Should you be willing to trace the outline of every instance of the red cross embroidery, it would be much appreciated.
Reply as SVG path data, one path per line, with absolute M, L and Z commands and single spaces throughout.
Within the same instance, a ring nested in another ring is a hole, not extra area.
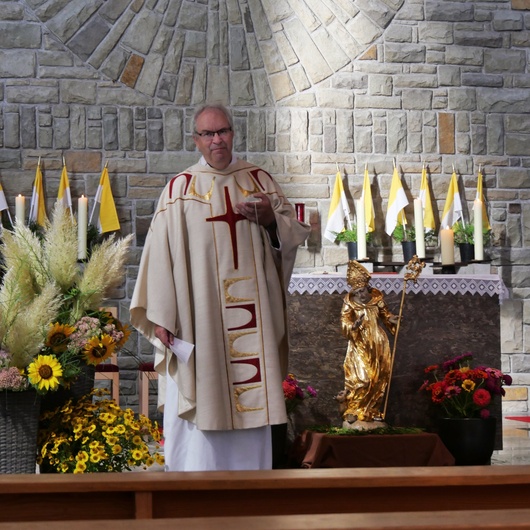
M 229 226 L 230 233 L 232 244 L 234 264 L 234 268 L 238 270 L 238 253 L 236 233 L 236 222 L 243 220 L 247 220 L 247 218 L 241 214 L 234 211 L 232 206 L 228 187 L 224 188 L 225 193 L 226 213 L 222 215 L 211 217 L 206 219 L 207 222 L 215 222 L 219 221 L 226 222 Z

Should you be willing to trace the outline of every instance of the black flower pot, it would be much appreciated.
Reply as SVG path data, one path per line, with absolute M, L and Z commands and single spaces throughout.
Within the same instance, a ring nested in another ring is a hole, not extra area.
M 476 418 L 444 418 L 439 421 L 439 437 L 447 448 L 455 458 L 455 465 L 489 465 L 494 448 L 496 431 L 496 419 L 491 417 L 486 419 Z
M 357 242 L 347 242 L 348 256 L 349 260 L 356 260 L 357 258 Z
M 461 262 L 465 264 L 469 263 L 474 260 L 474 244 L 470 243 L 459 243 L 459 246 Z
M 403 252 L 404 262 L 407 263 L 411 260 L 416 253 L 416 242 L 414 241 L 402 241 L 402 248 Z

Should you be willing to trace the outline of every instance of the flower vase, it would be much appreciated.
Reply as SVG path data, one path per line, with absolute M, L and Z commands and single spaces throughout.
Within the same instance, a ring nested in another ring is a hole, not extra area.
M 461 263 L 466 264 L 467 264 L 474 260 L 474 244 L 472 243 L 459 243 L 458 247 L 459 245 Z
M 402 248 L 404 260 L 405 263 L 408 263 L 413 257 L 416 253 L 416 242 L 414 241 L 402 241 Z
M 455 465 L 489 465 L 495 444 L 496 428 L 496 418 L 490 417 L 486 419 L 478 418 L 442 418 L 439 423 L 439 437 L 447 448 L 455 458 Z
M 357 242 L 347 242 L 348 255 L 348 259 L 351 260 L 356 260 L 357 258 Z
M 19 474 L 30 474 L 36 472 L 37 445 L 38 426 L 40 411 L 40 397 L 34 389 L 19 392 L 5 391 L 0 391 L 0 473 Z

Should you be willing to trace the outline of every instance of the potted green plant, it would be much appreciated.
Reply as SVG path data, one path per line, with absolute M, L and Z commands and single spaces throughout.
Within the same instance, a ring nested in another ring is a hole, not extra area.
M 350 260 L 357 259 L 357 226 L 352 226 L 351 228 L 345 229 L 341 232 L 335 233 L 336 237 L 335 242 L 345 242 L 348 249 L 348 256 Z M 367 231 L 366 238 L 367 243 L 370 243 L 372 239 L 372 233 Z
M 416 236 L 415 227 L 413 226 L 408 227 L 405 225 L 397 224 L 391 236 L 398 242 L 401 243 L 403 251 L 404 260 L 407 264 L 416 253 Z
M 453 225 L 454 239 L 455 244 L 459 246 L 461 257 L 461 261 L 464 263 L 468 263 L 474 259 L 474 225 L 471 223 L 464 224 L 462 221 L 458 221 Z M 487 229 L 483 231 L 483 243 L 485 247 L 489 243 L 491 236 L 491 230 Z

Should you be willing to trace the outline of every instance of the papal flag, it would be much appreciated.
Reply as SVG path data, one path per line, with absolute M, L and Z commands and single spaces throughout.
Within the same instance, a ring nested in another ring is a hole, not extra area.
M 366 222 L 366 232 L 375 232 L 375 216 L 372 195 L 371 191 L 370 180 L 367 167 L 365 166 L 363 185 L 361 199 L 364 203 L 365 216 Z
M 483 230 L 491 230 L 491 226 L 489 222 L 487 213 L 486 202 L 483 193 L 483 177 L 482 173 L 479 168 L 477 183 L 476 200 L 481 200 L 482 204 L 482 210 Z
M 463 210 L 457 180 L 456 172 L 453 170 L 444 208 L 441 223 L 441 228 L 452 227 L 462 216 L 462 212 Z
M 0 183 L 0 212 L 3 211 L 7 211 L 8 218 L 10 223 L 13 224 L 12 221 L 10 214 L 8 205 L 4 191 Z
M 114 200 L 112 194 L 107 166 L 106 164 L 101 175 L 101 176 L 89 222 L 92 224 L 95 215 L 98 219 L 97 226 L 100 233 L 104 233 L 119 230 L 120 226 Z
M 344 190 L 340 171 L 338 171 L 336 175 L 327 222 L 324 233 L 324 237 L 333 242 L 335 242 L 337 234 L 343 231 L 345 227 L 345 218 L 349 228 L 350 224 L 350 211 Z
M 394 168 L 387 209 L 385 225 L 385 231 L 390 237 L 398 223 L 404 225 L 406 224 L 406 219 L 403 210 L 409 203 L 402 185 L 397 168 L 394 164 Z
M 44 226 L 47 220 L 45 208 L 45 204 L 43 186 L 43 178 L 39 159 L 36 171 L 36 175 L 33 187 L 32 197 L 30 206 L 29 219 L 30 222 L 36 222 L 39 226 Z
M 63 158 L 63 167 L 59 186 L 58 195 L 58 201 L 62 204 L 65 209 L 69 210 L 71 215 L 73 215 L 71 194 L 70 189 L 69 182 L 66 165 Z
M 423 212 L 423 223 L 426 231 L 431 230 L 435 230 L 435 222 L 428 180 L 427 171 L 425 167 L 423 167 L 421 180 L 419 197 L 422 202 Z

